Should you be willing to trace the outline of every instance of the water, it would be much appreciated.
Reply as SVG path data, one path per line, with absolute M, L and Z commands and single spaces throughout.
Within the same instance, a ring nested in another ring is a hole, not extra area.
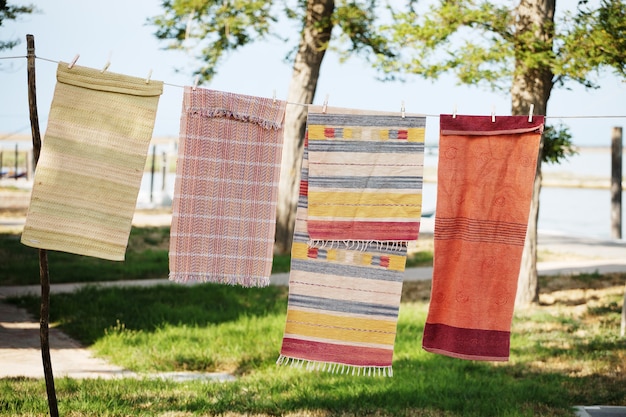
M 540 231 L 567 235 L 607 239 L 611 239 L 610 189 L 542 187 L 540 198 L 540 205 L 538 227 Z M 610 150 L 584 150 L 560 164 L 542 164 L 542 171 L 545 175 L 555 173 L 589 179 L 594 178 L 602 178 L 609 182 L 611 165 Z M 427 212 L 436 208 L 436 183 L 424 183 L 423 210 Z M 437 166 L 437 154 L 426 154 L 425 159 L 425 166 Z M 623 235 L 626 230 L 626 209 L 623 208 L 622 215 Z M 622 203 L 626 205 L 626 193 L 622 192 Z
M 556 233 L 567 235 L 611 239 L 610 208 L 610 190 L 603 189 L 542 187 L 540 198 L 540 207 L 538 229 L 543 232 Z M 580 176 L 608 178 L 607 166 L 610 170 L 610 160 L 608 154 L 596 153 L 584 153 L 561 165 L 545 165 L 544 172 L 572 173 Z M 145 208 L 170 205 L 174 187 L 175 175 L 171 173 L 167 174 L 164 189 L 162 172 L 156 172 L 154 178 L 152 203 L 150 199 L 150 190 L 151 176 L 149 172 L 144 175 L 139 196 L 138 207 Z M 437 199 L 436 184 L 426 182 L 423 187 L 423 213 L 434 212 Z M 426 155 L 425 166 L 437 166 L 437 155 Z M 626 210 L 623 210 L 622 224 L 626 227 Z M 623 192 L 622 200 L 626 205 L 626 196 Z

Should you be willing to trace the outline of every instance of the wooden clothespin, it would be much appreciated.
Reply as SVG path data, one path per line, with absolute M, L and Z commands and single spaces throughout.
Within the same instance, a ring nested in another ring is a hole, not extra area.
M 528 120 L 528 122 L 532 122 L 533 117 L 534 105 L 535 104 L 530 104 Z
M 197 75 L 194 80 L 194 83 L 192 89 L 194 91 L 196 90 L 199 83 L 200 75 Z
M 76 54 L 72 61 L 68 64 L 68 69 L 72 69 L 73 67 L 76 63 L 80 56 L 79 54 Z
M 326 114 L 328 103 L 329 98 L 329 94 L 326 94 L 326 96 L 323 105 L 322 109 L 322 113 Z
M 455 119 L 457 115 L 457 106 L 455 103 L 454 107 L 452 117 Z
M 495 123 L 495 106 L 496 105 L 492 106 L 491 119 L 492 123 Z
M 273 104 L 275 104 L 277 99 L 276 96 L 276 89 L 274 89 L 273 92 Z
M 404 100 L 402 101 L 401 102 L 401 117 L 404 119 L 406 116 L 405 108 L 405 104 Z
M 153 71 L 151 68 L 148 73 L 147 77 L 145 81 L 146 84 L 149 84 L 150 82 L 151 76 Z
M 104 73 L 109 67 L 111 62 L 112 51 L 110 51 L 108 55 L 108 58 L 102 70 L 101 69 L 101 73 Z

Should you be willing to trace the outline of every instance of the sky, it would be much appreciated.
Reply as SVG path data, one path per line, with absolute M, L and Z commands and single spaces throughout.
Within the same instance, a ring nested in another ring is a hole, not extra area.
M 26 34 L 34 34 L 37 60 L 36 65 L 37 95 L 40 130 L 44 132 L 56 81 L 56 63 L 47 60 L 69 62 L 79 53 L 78 65 L 101 69 L 110 58 L 109 71 L 145 78 L 152 71 L 151 79 L 165 81 L 155 123 L 154 136 L 178 137 L 183 85 L 194 85 L 193 69 L 199 64 L 182 52 L 166 51 L 153 34 L 155 28 L 146 24 L 146 18 L 160 14 L 160 0 L 110 0 L 104 3 L 79 0 L 31 1 L 13 0 L 11 4 L 36 4 L 41 13 L 21 17 L 18 22 L 5 22 L 0 28 L 0 39 L 19 38 L 22 42 L 15 49 L 0 51 L 0 146 L 14 133 L 30 134 L 27 88 L 27 67 L 25 58 L 6 59 L 2 57 L 26 56 Z M 342 64 L 335 53 L 328 52 L 324 60 L 314 103 L 321 105 L 328 94 L 330 106 L 400 112 L 403 101 L 407 112 L 427 115 L 426 144 L 436 143 L 438 134 L 438 114 L 445 113 L 488 115 L 495 109 L 495 115 L 510 115 L 510 96 L 492 93 L 478 87 L 457 85 L 452 77 L 443 77 L 435 82 L 411 77 L 405 83 L 376 81 L 377 73 L 357 56 Z M 607 73 L 600 80 L 601 89 L 588 91 L 571 83 L 570 90 L 554 89 L 548 105 L 548 124 L 563 123 L 569 127 L 575 145 L 609 146 L 612 126 L 626 126 L 626 83 Z M 284 61 L 284 57 L 293 45 L 274 39 L 246 47 L 229 55 L 218 70 L 218 75 L 204 88 L 264 97 L 286 98 L 292 66 Z M 609 118 L 599 116 L 622 116 Z

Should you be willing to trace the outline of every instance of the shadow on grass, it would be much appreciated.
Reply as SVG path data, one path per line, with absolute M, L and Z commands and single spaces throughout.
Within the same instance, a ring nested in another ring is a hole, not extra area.
M 148 406 L 152 415 L 167 415 L 177 413 L 186 415 L 357 416 L 434 416 L 438 417 L 573 416 L 572 406 L 584 404 L 619 404 L 619 398 L 624 392 L 616 378 L 593 376 L 574 378 L 552 372 L 527 371 L 518 366 L 496 366 L 453 359 L 428 354 L 417 358 L 396 361 L 394 378 L 360 377 L 313 372 L 285 368 L 277 371 L 268 368 L 235 382 L 217 384 L 195 383 L 180 383 L 152 380 L 59 380 L 57 385 L 63 408 L 77 415 L 96 415 L 98 411 L 105 410 L 112 415 L 141 415 Z M 35 409 L 45 410 L 42 395 L 20 395 L 20 390 L 4 390 L 9 394 L 4 405 L 14 411 L 31 412 Z M 0 379 L 0 388 L 11 383 Z
M 48 251 L 50 278 L 51 283 L 114 281 L 160 278 L 168 277 L 169 270 L 168 266 L 169 262 L 168 256 L 170 227 L 132 227 L 124 261 L 120 262 L 56 251 Z M 12 234 L 0 233 L 0 285 L 34 285 L 39 284 L 39 265 L 37 249 L 20 244 L 20 234 Z M 290 255 L 275 255 L 272 269 L 272 273 L 280 273 L 289 271 L 290 263 Z
M 214 284 L 200 284 L 189 287 L 175 284 L 165 284 L 152 287 L 108 287 L 86 286 L 74 293 L 66 294 L 56 294 L 51 297 L 50 321 L 59 323 L 61 329 L 85 345 L 90 345 L 106 334 L 107 329 L 123 323 L 126 329 L 151 332 L 167 324 L 172 325 L 202 326 L 238 320 L 242 315 L 251 316 L 259 316 L 286 311 L 287 288 L 283 287 L 250 288 L 236 287 Z M 26 309 L 36 318 L 39 314 L 39 297 L 27 296 L 9 300 Z
M 590 353 L 626 358 L 626 342 L 609 336 L 590 340 L 570 339 L 568 347 L 538 342 L 531 330 L 523 338 L 512 339 L 512 356 L 518 363 L 490 363 L 460 360 L 423 352 L 421 344 L 426 304 L 403 304 L 398 326 L 392 378 L 356 376 L 307 371 L 274 365 L 280 347 L 278 339 L 269 346 L 247 357 L 242 353 L 236 374 L 241 375 L 236 382 L 222 384 L 188 383 L 183 386 L 173 382 L 146 380 L 97 381 L 91 380 L 80 381 L 60 380 L 59 395 L 67 409 L 80 412 L 82 407 L 95 407 L 79 415 L 98 415 L 99 406 L 115 415 L 140 415 L 148 406 L 154 415 L 173 413 L 247 415 L 251 414 L 329 416 L 573 416 L 571 406 L 597 404 L 626 405 L 626 378 L 623 372 L 593 372 L 580 376 L 572 375 L 565 366 L 562 371 L 540 366 L 543 360 L 558 358 L 564 363 L 585 357 Z M 170 285 L 151 288 L 87 288 L 75 294 L 53 296 L 51 320 L 62 322 L 64 330 L 87 343 L 103 337 L 108 329 L 119 319 L 129 328 L 150 333 L 164 325 L 203 325 L 236 321 L 244 315 L 260 317 L 282 315 L 286 310 L 287 289 L 281 286 L 258 289 L 206 284 L 192 287 Z M 5 405 L 0 400 L 0 407 L 22 407 L 25 413 L 33 403 L 16 403 L 13 399 L 25 397 L 12 388 L 2 391 L 8 395 Z M 18 299 L 33 312 L 37 312 L 38 302 L 36 297 Z M 281 332 L 284 322 L 273 325 L 272 333 Z M 249 344 L 260 345 L 264 341 L 244 339 Z M 252 350 L 252 346 L 241 346 L 244 353 Z M 11 382 L 0 380 L 0 388 Z M 182 344 L 194 344 L 191 339 Z

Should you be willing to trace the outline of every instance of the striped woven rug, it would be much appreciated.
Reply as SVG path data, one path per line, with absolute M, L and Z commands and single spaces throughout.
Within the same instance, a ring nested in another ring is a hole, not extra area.
M 198 88 L 185 87 L 179 151 L 173 201 L 173 214 L 169 255 L 170 279 L 176 281 L 195 281 L 234 284 L 245 286 L 267 286 L 269 282 L 273 258 L 278 183 L 282 144 L 282 127 L 286 102 Z
M 382 244 L 367 236 L 358 244 L 346 244 L 330 243 L 322 247 L 313 245 L 308 224 L 311 217 L 309 194 L 311 183 L 309 159 L 312 154 L 311 130 L 309 130 L 305 144 L 299 200 L 296 219 L 289 286 L 288 312 L 280 355 L 277 363 L 304 367 L 311 369 L 360 375 L 392 375 L 392 359 L 407 251 L 406 244 L 402 241 L 391 244 Z M 349 157 L 340 176 L 351 193 L 357 192 L 354 183 L 368 184 L 365 172 L 355 175 L 361 179 L 350 180 Z M 401 187 L 421 191 L 422 156 L 416 154 L 413 169 L 401 175 L 415 177 L 415 184 Z M 332 109 L 328 108 L 324 121 L 341 120 L 344 126 L 351 126 L 345 122 L 351 118 L 345 113 L 335 116 Z M 315 109 L 310 109 L 308 128 L 314 130 L 320 119 Z M 353 127 L 363 126 L 363 113 L 351 121 Z M 384 172 L 391 183 L 395 176 L 393 168 L 388 167 Z M 363 139 L 363 149 L 372 150 L 373 146 Z M 381 184 L 380 175 L 373 175 L 373 183 Z M 385 141 L 402 141 L 410 147 L 406 139 L 385 139 Z M 366 192 L 371 192 L 371 187 L 359 187 Z M 369 174 L 381 173 L 374 168 Z M 358 141 L 359 137 L 353 136 L 349 140 Z
M 62 251 L 113 260 L 123 260 L 152 133 L 159 99 L 162 92 L 162 81 L 145 82 L 145 78 L 138 78 L 74 65 L 70 70 L 67 63 L 60 62 L 57 69 L 57 80 L 34 182 L 29 208 L 21 240 L 23 244 L 39 248 Z
M 308 231 L 313 241 L 348 241 L 353 245 L 362 244 L 357 242 L 405 242 L 417 240 L 421 213 L 425 118 L 420 116 L 402 116 L 398 114 L 368 114 L 316 113 L 310 112 L 308 118 L 309 164 L 308 201 L 309 205 L 307 223 Z
M 493 123 L 491 117 L 442 115 L 440 121 L 438 180 L 434 241 L 434 267 L 431 300 L 423 338 L 424 350 L 453 357 L 475 360 L 506 361 L 509 357 L 510 330 L 519 273 L 528 220 L 540 140 L 544 121 L 544 117 L 534 116 L 531 123 L 526 116 L 499 116 Z

